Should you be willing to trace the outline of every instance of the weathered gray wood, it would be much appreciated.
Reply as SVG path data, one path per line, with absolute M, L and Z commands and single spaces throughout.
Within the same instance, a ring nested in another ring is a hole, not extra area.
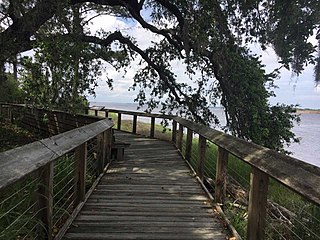
M 155 130 L 155 117 L 151 117 L 150 132 L 150 137 L 153 138 L 154 138 Z
M 121 114 L 119 111 L 118 115 L 117 124 L 117 129 L 120 130 L 121 130 Z
M 52 238 L 53 216 L 53 164 L 54 163 L 50 162 L 40 170 L 39 180 L 40 179 L 38 190 L 38 201 L 39 207 L 38 214 L 39 218 L 43 224 L 44 225 L 42 225 L 45 231 L 44 233 L 46 237 L 46 239 L 51 240 Z
M 105 163 L 104 164 L 105 160 L 106 149 L 103 147 L 105 146 L 104 141 L 104 134 L 102 133 L 97 136 L 97 143 L 96 147 L 97 157 L 96 163 L 97 162 L 96 166 L 96 170 L 97 176 L 103 172 L 104 167 Z
M 181 152 L 182 150 L 183 136 L 183 132 L 184 128 L 182 124 L 179 124 L 178 136 L 177 143 L 177 147 Z
M 211 203 L 204 193 L 196 179 L 190 175 L 190 171 L 176 150 L 168 143 L 131 134 L 115 132 L 116 139 L 132 144 L 126 151 L 125 159 L 121 161 L 114 161 L 106 174 L 101 180 L 66 234 L 65 239 L 100 239 L 129 239 L 134 238 L 143 239 L 226 239 L 226 234 L 222 232 L 223 228 L 215 218 L 215 213 L 211 207 Z M 163 149 L 168 149 L 174 153 L 168 159 Z M 143 151 L 143 146 L 148 147 L 149 151 Z
M 198 148 L 198 155 L 197 170 L 197 174 L 201 181 L 203 182 L 204 176 L 204 165 L 206 150 L 206 138 L 200 135 L 199 137 Z
M 133 134 L 137 133 L 137 115 L 133 115 L 133 120 L 132 133 L 135 133 Z
M 203 136 L 209 140 L 245 162 L 259 169 L 286 186 L 300 194 L 309 200 L 320 206 L 320 193 L 319 189 L 320 183 L 320 168 L 302 161 L 261 146 L 257 145 L 210 128 L 206 126 L 195 123 L 179 117 L 174 117 L 175 120 Z
M 228 152 L 224 149 L 220 147 L 218 147 L 218 152 L 216 168 L 216 172 L 215 191 L 215 201 L 223 206 L 225 202 L 226 193 L 227 185 L 227 172 L 228 156 Z
M 265 230 L 266 212 L 267 202 L 268 182 L 269 178 L 268 175 L 256 168 L 252 167 L 252 172 L 250 178 L 250 185 L 249 202 L 248 213 L 247 236 L 247 240 L 265 239 Z
M 172 122 L 172 141 L 175 145 L 176 144 L 177 136 L 177 123 L 174 119 Z
M 188 128 L 187 131 L 186 147 L 185 152 L 185 159 L 188 161 L 192 160 L 191 159 L 192 143 L 193 132 L 192 130 Z
M 133 115 L 144 117 L 153 117 L 158 118 L 171 119 L 175 116 L 171 115 L 160 114 L 154 113 L 150 113 L 134 111 L 121 110 L 115 109 L 105 108 L 105 110 L 109 110 L 107 111 L 114 113 L 119 113 L 127 115 Z
M 104 133 L 105 146 L 104 146 L 106 150 L 105 163 L 109 163 L 111 159 L 111 151 L 112 141 L 113 135 L 111 127 L 110 129 L 106 130 Z
M 75 166 L 76 164 L 75 173 L 75 196 L 76 196 L 74 205 L 77 206 L 80 202 L 84 201 L 85 196 L 86 180 L 86 176 L 87 156 L 87 143 L 84 143 L 75 149 Z
M 64 155 L 83 143 L 101 133 L 107 129 L 113 126 L 113 122 L 107 119 L 80 128 L 45 139 L 14 149 L 0 153 L 0 190 L 12 184 L 22 178 L 51 162 L 57 158 Z

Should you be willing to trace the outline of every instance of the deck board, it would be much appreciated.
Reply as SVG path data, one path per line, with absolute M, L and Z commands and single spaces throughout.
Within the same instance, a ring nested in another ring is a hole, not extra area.
M 150 139 L 139 136 L 121 132 L 116 132 L 116 139 L 130 143 L 130 147 L 125 150 L 125 157 L 123 161 L 116 161 L 112 163 L 110 169 L 104 176 L 65 235 L 64 239 L 183 239 L 228 239 L 225 230 L 211 206 L 209 201 L 195 178 L 179 155 L 176 149 L 169 143 L 154 139 Z

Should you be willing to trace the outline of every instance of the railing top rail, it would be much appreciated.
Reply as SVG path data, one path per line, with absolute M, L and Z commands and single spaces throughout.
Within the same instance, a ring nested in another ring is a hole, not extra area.
M 6 187 L 12 184 L 27 175 L 37 170 L 48 163 L 51 162 L 67 153 L 106 130 L 113 127 L 114 123 L 110 119 L 105 119 L 100 121 L 56 135 L 55 136 L 38 141 L 4 152 L 0 153 L 0 191 Z
M 256 144 L 252 143 L 246 141 L 224 133 L 213 129 L 209 127 L 195 123 L 180 117 L 173 117 L 174 120 L 204 137 L 210 141 L 226 150 L 240 159 L 259 169 L 278 181 L 320 206 L 320 168 L 294 158 Z
M 104 119 L 104 117 L 98 116 L 96 116 L 84 114 L 79 113 L 75 114 L 70 113 L 60 110 L 54 110 L 56 109 L 51 110 L 37 107 L 25 104 L 9 103 L 4 103 L 0 102 L 0 106 L 10 106 L 23 108 L 27 108 L 31 109 L 32 107 L 35 111 L 39 110 L 43 110 L 52 113 L 61 113 L 66 114 L 75 115 L 79 117 L 89 118 L 93 119 L 100 120 Z
M 111 112 L 124 114 L 133 115 L 144 117 L 151 117 L 167 119 L 171 119 L 176 116 L 172 115 L 167 115 L 159 113 L 150 113 L 135 111 L 122 110 L 114 109 L 104 108 L 100 111 L 106 111 Z M 95 107 L 90 108 L 88 109 L 95 110 L 96 110 Z

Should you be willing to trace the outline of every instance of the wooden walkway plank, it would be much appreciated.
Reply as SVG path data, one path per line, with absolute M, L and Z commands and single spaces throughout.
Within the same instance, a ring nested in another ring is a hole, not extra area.
M 211 206 L 210 201 L 206 196 L 195 178 L 179 155 L 177 150 L 169 143 L 154 139 L 144 138 L 140 136 L 116 131 L 116 139 L 131 144 L 129 148 L 125 150 L 125 158 L 121 161 L 115 161 L 102 179 L 65 235 L 64 239 L 187 239 L 228 239 L 225 230 Z

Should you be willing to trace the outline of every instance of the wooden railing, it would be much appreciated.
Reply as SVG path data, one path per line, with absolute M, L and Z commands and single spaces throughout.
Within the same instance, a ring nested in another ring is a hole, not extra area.
M 227 188 L 227 177 L 228 155 L 234 155 L 239 160 L 251 166 L 250 189 L 248 207 L 247 239 L 252 240 L 261 239 L 265 239 L 265 231 L 267 204 L 268 188 L 268 183 L 270 178 L 275 180 L 299 194 L 303 197 L 304 201 L 308 201 L 320 207 L 320 168 L 261 146 L 254 144 L 202 125 L 190 121 L 176 116 L 170 116 L 130 111 L 100 108 L 93 108 L 96 116 L 101 112 L 108 116 L 108 113 L 117 113 L 117 129 L 121 130 L 121 118 L 123 114 L 132 115 L 132 133 L 137 133 L 137 121 L 138 117 L 150 117 L 150 128 L 149 137 L 154 137 L 155 127 L 155 119 L 158 118 L 172 120 L 171 125 L 172 133 L 171 140 L 182 153 L 187 161 L 191 160 L 192 145 L 194 133 L 198 135 L 198 149 L 196 171 L 200 181 L 204 182 L 204 168 L 207 143 L 210 142 L 218 146 L 218 150 L 217 159 L 209 159 L 216 162 L 216 168 L 214 192 L 214 200 L 220 207 L 225 203 Z
M 38 119 L 41 109 L 33 116 L 29 110 L 23 113 L 29 118 L 28 122 L 17 109 L 22 110 L 21 106 L 3 104 L 1 108 L 2 116 L 11 120 L 21 116 L 22 123 L 32 125 L 44 132 L 52 134 L 54 129 L 63 133 L 44 139 L 4 152 L 0 153 L 0 239 L 44 239 L 61 238 L 69 225 L 71 217 L 76 215 L 85 200 L 92 191 L 108 165 L 110 160 L 113 122 L 108 119 L 99 120 L 91 117 L 79 117 L 73 116 L 75 122 L 66 124 L 63 120 L 62 125 L 57 122 L 48 125 L 48 119 L 43 123 Z M 61 117 L 56 111 L 51 114 L 57 119 Z M 60 112 L 66 119 L 71 116 Z M 74 126 L 72 130 L 65 132 L 70 126 Z M 85 125 L 86 121 L 93 123 Z M 85 126 L 75 128 L 80 124 Z M 35 120 L 30 120 L 32 115 Z
M 171 140 L 190 164 L 194 149 L 194 141 L 197 140 L 197 147 L 196 162 L 194 167 L 200 182 L 204 183 L 208 177 L 205 171 L 205 167 L 208 161 L 215 162 L 214 191 L 214 200 L 218 206 L 225 206 L 228 178 L 228 161 L 230 155 L 236 156 L 238 161 L 248 164 L 251 169 L 248 209 L 247 239 L 265 239 L 266 214 L 268 205 L 267 199 L 269 179 L 273 179 L 302 196 L 304 202 L 312 203 L 316 206 L 320 207 L 320 168 L 252 143 L 234 137 L 221 132 L 176 116 L 170 116 L 112 109 L 96 108 L 92 110 L 96 116 L 101 115 L 108 118 L 109 113 L 115 113 L 117 117 L 117 129 L 123 130 L 123 115 L 128 115 L 132 117 L 132 127 L 129 131 L 133 133 L 139 132 L 137 123 L 140 117 L 149 118 L 150 127 L 148 137 L 155 137 L 156 118 L 171 120 Z M 84 186 L 86 181 L 85 174 L 88 163 L 86 156 L 92 156 L 96 175 L 98 179 L 107 162 L 110 150 L 111 128 L 114 124 L 108 120 L 97 121 L 98 117 L 87 117 L 94 123 L 9 151 L 0 154 L 0 206 L 11 196 L 6 193 L 15 194 L 16 189 L 14 185 L 30 181 L 26 178 L 36 179 L 37 186 L 32 201 L 36 202 L 22 214 L 29 214 L 38 219 L 37 225 L 44 226 L 46 235 L 49 239 L 54 235 L 61 237 L 68 224 L 61 226 L 59 234 L 51 232 L 56 231 L 53 219 L 55 204 L 60 200 L 55 198 L 55 185 L 57 181 L 53 180 L 57 174 L 53 166 L 66 162 L 62 157 L 72 155 L 74 160 L 77 164 L 70 164 L 72 179 L 67 181 L 72 183 L 72 211 L 68 210 L 68 214 L 73 215 L 80 208 L 85 192 L 90 193 Z M 64 120 L 71 118 L 69 115 L 58 123 L 53 121 L 49 124 L 51 118 L 55 120 L 62 119 L 57 112 L 51 116 L 48 112 L 43 115 L 36 112 L 38 116 L 28 122 L 37 122 L 36 126 L 49 133 L 70 127 L 76 127 L 82 124 L 84 120 L 69 120 L 68 125 Z M 1 105 L 0 111 L 7 119 L 12 120 L 19 118 L 27 125 L 28 121 L 18 114 L 22 112 L 22 106 Z M 208 159 L 206 155 L 210 142 L 218 147 L 218 153 L 216 159 Z M 94 152 L 88 148 L 94 140 Z M 44 122 L 39 120 L 39 116 L 47 118 Z M 31 116 L 32 112 L 29 108 L 27 115 Z M 15 106 L 21 109 L 15 112 Z M 308 226 L 310 221 L 304 220 Z M 19 237 L 24 236 L 23 232 Z

